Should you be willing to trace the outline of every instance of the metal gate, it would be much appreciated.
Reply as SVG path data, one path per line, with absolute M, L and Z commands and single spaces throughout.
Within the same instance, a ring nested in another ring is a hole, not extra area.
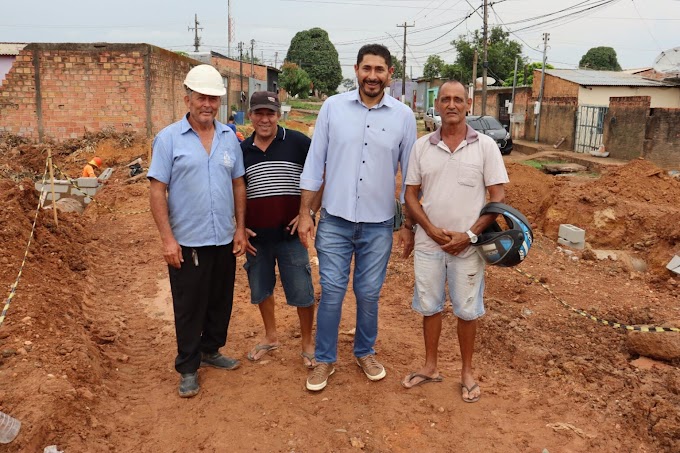
M 584 152 L 597 151 L 603 142 L 604 119 L 609 107 L 595 106 L 585 106 L 583 105 L 578 107 L 578 112 L 576 126 L 575 151 L 580 152 Z

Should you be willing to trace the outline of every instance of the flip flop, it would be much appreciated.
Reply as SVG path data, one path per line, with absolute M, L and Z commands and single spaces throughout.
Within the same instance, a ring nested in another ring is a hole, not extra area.
M 403 380 L 401 384 L 404 388 L 409 389 L 425 384 L 430 383 L 438 383 L 443 381 L 443 377 L 441 375 L 434 377 L 429 376 L 413 372 L 407 376 L 406 382 L 410 382 L 413 378 L 421 378 L 421 381 L 418 382 L 409 386 L 405 385 Z
M 263 355 L 257 358 L 255 356 L 250 350 L 247 355 L 248 360 L 253 361 L 251 362 L 256 362 L 260 360 L 271 351 L 278 349 L 280 345 L 272 344 L 259 344 L 255 346 L 255 355 L 260 351 L 266 351 Z
M 315 354 L 302 351 L 299 356 L 303 358 L 303 364 L 304 364 L 306 368 L 310 369 L 310 370 L 315 368 L 317 366 L 313 364 L 315 359 Z M 309 366 L 306 362 L 307 359 L 309 362 Z
M 461 387 L 461 395 L 464 402 L 468 403 L 472 403 L 476 402 L 481 398 L 481 394 L 475 397 L 471 398 L 465 398 L 462 394 L 462 390 L 463 390 L 467 391 L 468 395 L 474 390 L 479 387 L 477 383 L 476 383 L 469 388 L 462 383 L 460 383 Z

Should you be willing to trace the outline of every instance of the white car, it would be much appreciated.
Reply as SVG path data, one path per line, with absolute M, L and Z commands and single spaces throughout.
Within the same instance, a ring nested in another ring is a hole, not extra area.
M 424 119 L 425 127 L 426 131 L 432 131 L 436 130 L 441 127 L 442 121 L 438 111 L 434 111 L 434 107 L 430 107 L 426 112 Z

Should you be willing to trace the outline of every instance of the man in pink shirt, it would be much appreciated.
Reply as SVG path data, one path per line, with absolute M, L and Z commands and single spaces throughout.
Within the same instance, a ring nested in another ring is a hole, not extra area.
M 463 85 L 456 81 L 449 81 L 440 87 L 435 107 L 442 117 L 442 125 L 440 129 L 419 139 L 413 147 L 408 166 L 405 199 L 410 218 L 415 224 L 406 226 L 416 228 L 414 265 L 415 273 L 415 286 L 412 308 L 424 316 L 425 363 L 423 367 L 405 377 L 401 384 L 406 388 L 443 380 L 437 369 L 437 351 L 446 296 L 445 291 L 447 280 L 454 313 L 458 319 L 457 329 L 462 361 L 461 385 L 463 401 L 474 402 L 479 400 L 481 392 L 472 372 L 472 360 L 477 323 L 477 319 L 483 315 L 484 261 L 470 246 L 495 219 L 495 215 L 479 216 L 488 192 L 490 201 L 500 202 L 504 200 L 504 184 L 509 181 L 502 157 L 494 140 L 484 134 L 479 134 L 466 124 L 465 117 L 471 102 Z

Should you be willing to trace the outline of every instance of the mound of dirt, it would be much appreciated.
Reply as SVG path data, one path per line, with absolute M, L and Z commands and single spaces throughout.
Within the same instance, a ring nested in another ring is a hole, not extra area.
M 586 240 L 594 248 L 626 250 L 648 263 L 652 272 L 670 277 L 664 267 L 675 253 L 680 252 L 680 182 L 668 176 L 663 170 L 644 160 L 635 160 L 624 166 L 610 168 L 597 180 L 555 180 L 535 169 L 519 164 L 507 164 L 511 181 L 507 189 L 507 201 L 519 209 L 549 237 L 556 239 L 560 224 L 571 224 L 586 230 Z

